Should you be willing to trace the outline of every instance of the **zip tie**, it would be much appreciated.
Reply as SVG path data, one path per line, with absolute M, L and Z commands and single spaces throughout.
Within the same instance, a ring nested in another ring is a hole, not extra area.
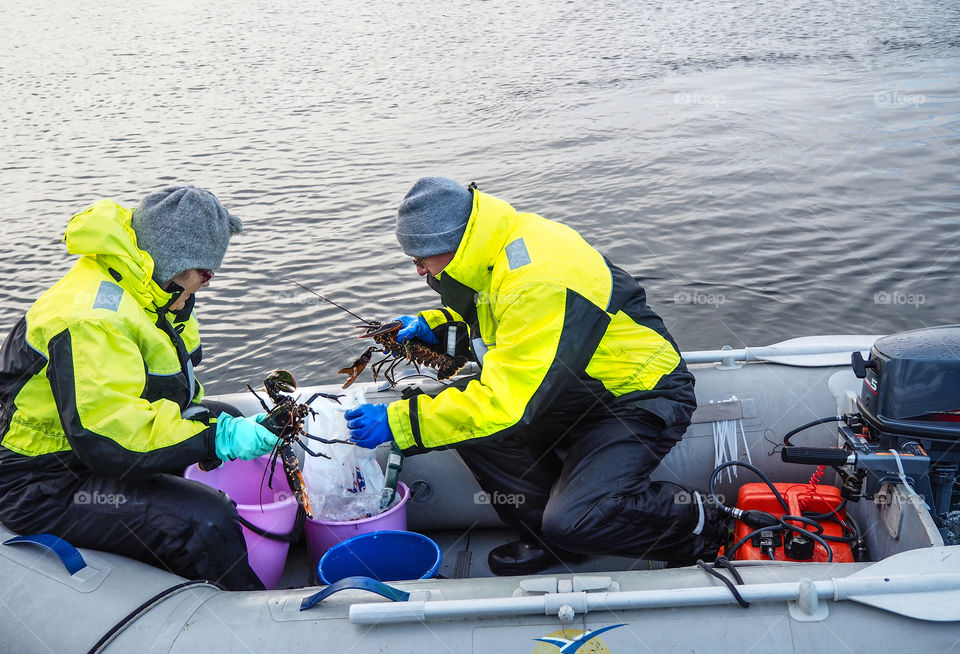
M 744 445 L 747 461 L 752 464 L 752 458 L 750 453 L 748 444 L 743 426 L 743 422 L 741 418 L 737 423 L 740 429 Z
M 909 492 L 908 494 L 917 498 L 929 512 L 930 508 L 925 501 L 908 482 L 902 465 L 899 452 L 894 449 L 889 450 L 893 455 L 897 465 L 899 478 L 904 486 L 906 487 Z

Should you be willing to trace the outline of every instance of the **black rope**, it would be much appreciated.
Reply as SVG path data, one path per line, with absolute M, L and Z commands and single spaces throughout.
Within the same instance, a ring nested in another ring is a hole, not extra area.
M 88 654 L 98 654 L 125 629 L 142 615 L 164 600 L 180 592 L 194 587 L 207 586 L 223 590 L 222 586 L 213 582 L 200 580 L 192 580 L 175 585 L 162 591 L 144 602 L 109 629 L 88 652 Z
M 304 509 L 298 505 L 298 509 L 294 525 L 290 532 L 286 534 L 279 534 L 267 531 L 252 523 L 242 516 L 238 514 L 237 519 L 239 523 L 254 533 L 266 538 L 283 542 L 295 543 L 299 541 L 306 517 Z
M 717 556 L 717 558 L 714 563 L 714 567 L 722 567 L 728 569 L 734 577 L 738 585 L 743 585 L 744 581 L 738 570 L 726 556 Z
M 750 603 L 744 599 L 737 589 L 735 584 L 714 569 L 710 568 L 702 559 L 698 559 L 696 563 L 702 569 L 725 584 L 740 606 L 745 609 L 749 607 Z M 727 564 L 720 563 L 722 566 L 730 570 L 734 574 L 738 584 L 742 584 L 743 581 L 739 574 L 730 563 L 730 562 L 723 557 L 718 557 L 718 562 L 722 558 Z

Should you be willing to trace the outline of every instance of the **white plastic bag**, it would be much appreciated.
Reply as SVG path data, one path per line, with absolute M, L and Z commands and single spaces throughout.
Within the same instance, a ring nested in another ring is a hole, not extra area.
M 380 498 L 384 483 L 384 475 L 378 463 L 373 449 L 363 448 L 350 444 L 325 444 L 305 439 L 311 450 L 325 454 L 331 458 L 314 457 L 305 454 L 302 469 L 307 491 L 315 519 L 334 521 L 345 521 L 361 519 L 380 513 Z M 310 405 L 317 414 L 305 420 L 304 427 L 308 434 L 327 439 L 348 440 L 350 435 L 344 414 L 348 410 L 366 402 L 363 388 L 355 388 L 347 391 L 340 404 L 320 396 Z

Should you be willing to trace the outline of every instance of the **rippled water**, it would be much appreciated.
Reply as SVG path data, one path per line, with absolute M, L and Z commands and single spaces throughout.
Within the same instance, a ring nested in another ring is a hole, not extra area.
M 206 185 L 243 219 L 247 230 L 231 244 L 224 268 L 197 303 L 208 355 L 200 374 L 213 392 L 233 392 L 277 366 L 292 368 L 304 382 L 325 383 L 361 351 L 349 318 L 283 280 L 293 278 L 370 318 L 385 319 L 435 303 L 397 246 L 392 233 L 394 209 L 413 180 L 426 173 L 451 176 L 578 229 L 595 246 L 638 277 L 684 349 L 766 343 L 796 336 L 827 333 L 882 333 L 958 321 L 954 286 L 960 251 L 960 7 L 948 2 L 723 1 L 518 3 L 505 1 L 405 2 L 180 1 L 33 3 L 8 0 L 4 6 L 4 47 L 0 55 L 0 188 L 5 202 L 0 252 L 5 282 L 0 289 L 0 328 L 7 329 L 72 263 L 59 241 L 69 215 L 103 196 L 134 206 L 145 193 L 173 181 Z

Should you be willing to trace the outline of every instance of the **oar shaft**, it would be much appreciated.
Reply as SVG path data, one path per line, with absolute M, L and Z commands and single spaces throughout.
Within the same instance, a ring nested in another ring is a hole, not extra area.
M 368 624 L 421 621 L 427 620 L 526 615 L 553 615 L 561 605 L 568 604 L 577 612 L 608 611 L 731 604 L 737 601 L 725 586 L 595 593 L 556 593 L 533 597 L 405 602 L 399 603 L 356 604 L 350 607 L 350 622 L 357 624 Z M 743 598 L 749 602 L 794 601 L 798 599 L 805 584 L 813 586 L 819 599 L 845 600 L 852 597 L 923 592 L 927 593 L 960 589 L 960 573 L 941 574 L 920 574 L 878 577 L 848 577 L 823 580 L 742 585 L 737 587 Z

